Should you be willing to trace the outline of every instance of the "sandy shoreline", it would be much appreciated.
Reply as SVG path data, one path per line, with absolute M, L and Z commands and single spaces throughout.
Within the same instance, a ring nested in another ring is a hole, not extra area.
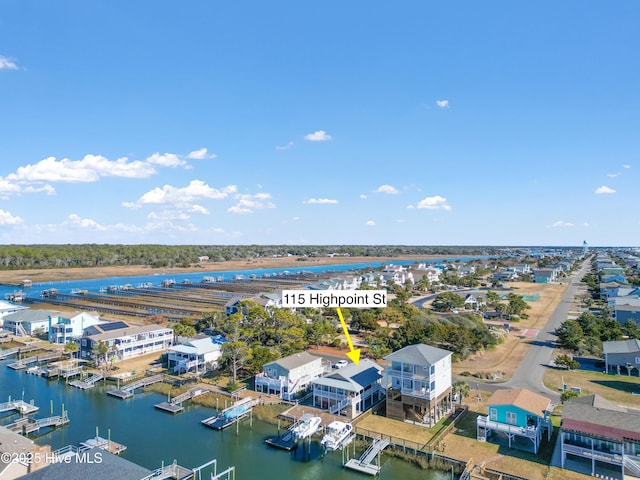
M 452 255 L 423 255 L 418 257 L 414 256 L 380 257 L 328 257 L 306 258 L 302 261 L 297 257 L 261 258 L 245 260 L 235 260 L 223 262 L 208 262 L 199 264 L 189 268 L 154 268 L 147 266 L 126 266 L 75 268 L 51 269 L 14 270 L 0 271 L 0 284 L 20 285 L 24 279 L 28 279 L 35 283 L 43 282 L 126 276 L 141 276 L 161 273 L 173 274 L 235 270 L 265 268 L 302 268 L 314 266 L 325 266 L 341 264 L 387 262 L 391 263 L 404 260 L 419 260 L 447 258 Z

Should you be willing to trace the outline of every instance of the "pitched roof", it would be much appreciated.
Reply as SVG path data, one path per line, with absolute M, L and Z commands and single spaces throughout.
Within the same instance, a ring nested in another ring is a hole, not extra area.
M 452 354 L 450 351 L 424 344 L 415 344 L 403 348 L 385 357 L 385 360 L 390 361 L 395 361 L 417 365 L 432 365 Z
M 6 315 L 4 318 L 5 321 L 17 321 L 27 323 L 42 321 L 49 321 L 49 316 L 53 316 L 59 313 L 50 310 L 40 309 L 32 309 L 28 308 L 17 312 Z
M 303 365 L 316 361 L 320 358 L 305 351 L 287 356 L 269 363 L 265 364 L 265 367 L 269 365 L 276 364 L 289 371 L 293 369 L 297 368 Z
M 502 389 L 495 392 L 487 402 L 487 406 L 498 405 L 513 405 L 531 413 L 541 416 L 546 411 L 550 410 L 551 400 L 548 398 L 526 389 Z
M 89 338 L 94 341 L 101 341 L 113 339 L 121 337 L 150 332 L 155 331 L 167 330 L 169 327 L 163 327 L 155 324 L 153 325 L 148 325 L 132 326 L 117 329 L 87 336 Z
M 563 406 L 562 423 L 562 429 L 610 438 L 621 441 L 625 439 L 640 441 L 640 413 L 628 410 L 624 407 L 616 405 L 595 394 L 570 400 Z
M 381 373 L 382 367 L 369 359 L 362 359 L 357 366 L 355 363 L 350 363 L 346 366 L 331 374 L 321 378 L 314 380 L 313 384 L 326 385 L 332 387 L 340 388 L 349 391 L 357 392 L 383 378 Z
M 628 339 L 630 340 L 612 341 L 604 341 L 602 344 L 603 352 L 604 354 L 625 353 L 633 353 L 640 352 L 640 339 Z

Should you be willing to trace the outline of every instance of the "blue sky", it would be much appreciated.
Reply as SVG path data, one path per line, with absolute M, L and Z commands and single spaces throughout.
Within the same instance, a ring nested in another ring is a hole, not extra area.
M 0 243 L 327 244 L 512 245 L 637 245 L 640 232 L 638 175 L 640 144 L 640 3 L 633 1 L 450 2 L 294 1 L 168 1 L 12 0 L 3 3 L 0 19 Z

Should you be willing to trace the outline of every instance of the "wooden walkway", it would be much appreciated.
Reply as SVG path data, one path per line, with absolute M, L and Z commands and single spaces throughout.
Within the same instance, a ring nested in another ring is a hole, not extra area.
M 196 397 L 210 392 L 212 390 L 202 387 L 195 387 L 175 397 L 169 401 L 157 403 L 153 406 L 158 409 L 172 413 L 177 413 L 183 410 L 184 408 L 182 404 L 185 401 L 190 400 Z
M 39 407 L 35 406 L 33 402 L 29 403 L 25 402 L 22 400 L 10 400 L 7 402 L 0 404 L 0 413 L 9 411 L 14 410 L 20 414 L 25 415 L 33 413 L 38 411 Z
M 83 381 L 82 380 L 78 380 L 70 382 L 69 385 L 76 388 L 83 389 L 83 390 L 93 388 L 98 381 L 103 379 L 105 377 L 100 373 L 95 374 Z
M 16 433 L 24 435 L 38 431 L 42 428 L 49 427 L 54 428 L 68 424 L 70 421 L 66 414 L 63 416 L 53 416 L 41 419 L 37 419 L 30 417 L 24 417 L 16 421 L 5 426 L 8 429 Z
M 131 383 L 118 389 L 114 389 L 107 391 L 107 394 L 118 398 L 125 399 L 129 398 L 133 396 L 136 389 L 149 385 L 160 382 L 164 379 L 164 375 L 159 374 L 148 377 L 143 378 L 137 381 Z
M 382 438 L 377 438 L 372 442 L 359 459 L 350 459 L 345 465 L 347 468 L 374 476 L 378 474 L 380 470 L 379 459 L 379 455 L 390 443 L 388 438 L 380 439 Z M 372 462 L 378 457 L 378 463 L 377 465 Z

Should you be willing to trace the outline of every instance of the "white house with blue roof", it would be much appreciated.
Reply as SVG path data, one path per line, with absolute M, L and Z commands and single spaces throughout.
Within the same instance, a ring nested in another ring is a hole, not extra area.
M 351 363 L 333 373 L 313 381 L 313 407 L 328 409 L 331 414 L 343 414 L 352 419 L 364 412 L 383 397 L 383 391 L 381 383 L 383 376 L 381 372 L 384 368 L 369 359 L 361 359 L 358 365 Z
M 387 416 L 399 420 L 409 420 L 430 425 L 435 423 L 450 410 L 453 400 L 452 395 L 451 352 L 443 349 L 424 344 L 415 344 L 403 348 L 385 357 L 386 363 L 384 386 L 387 390 L 386 404 Z

